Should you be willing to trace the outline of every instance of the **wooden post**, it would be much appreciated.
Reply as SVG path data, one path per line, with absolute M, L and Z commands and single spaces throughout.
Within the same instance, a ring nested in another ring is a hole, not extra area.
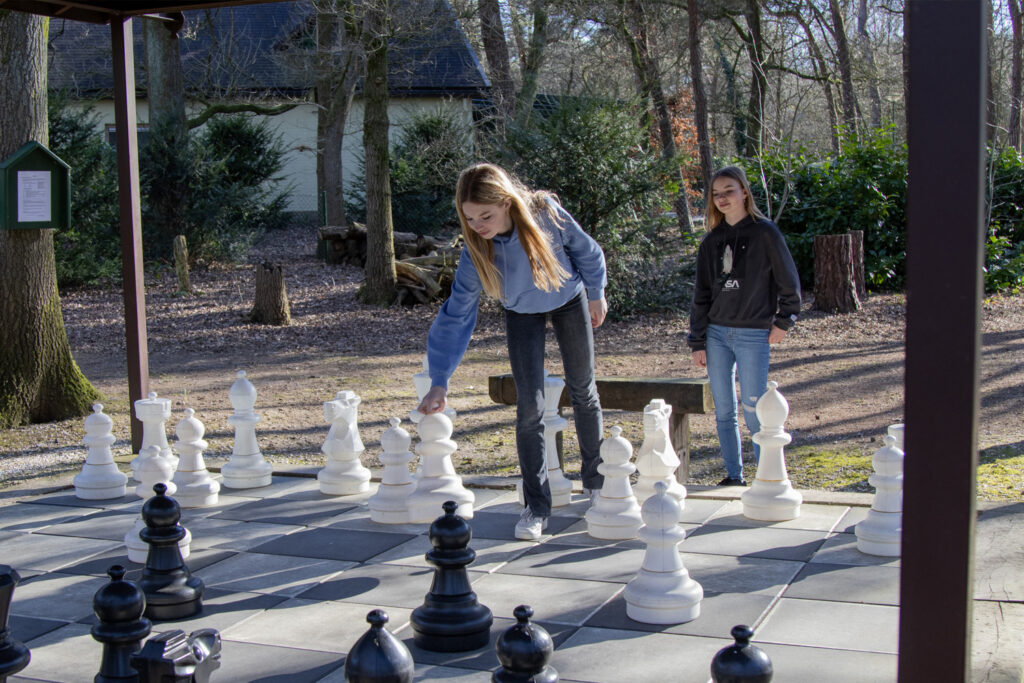
M 852 239 L 850 234 L 842 235 L 815 235 L 814 240 L 814 282 L 815 308 L 822 311 L 844 313 L 853 312 L 861 308 L 854 281 L 854 270 L 852 256 Z
M 267 263 L 255 266 L 255 291 L 254 306 L 246 318 L 251 322 L 275 325 L 290 325 L 290 312 L 283 274 L 281 266 Z

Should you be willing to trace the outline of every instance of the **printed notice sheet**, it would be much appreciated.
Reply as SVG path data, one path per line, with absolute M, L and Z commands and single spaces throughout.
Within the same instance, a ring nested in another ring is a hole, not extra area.
M 48 222 L 52 220 L 51 211 L 51 171 L 17 171 L 17 192 L 18 222 Z

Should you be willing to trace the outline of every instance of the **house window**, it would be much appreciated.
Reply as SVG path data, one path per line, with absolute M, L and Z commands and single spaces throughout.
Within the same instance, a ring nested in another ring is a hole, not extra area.
M 137 124 L 137 143 L 140 148 L 147 144 L 149 136 L 149 124 Z M 106 139 L 109 145 L 116 148 L 116 125 L 112 124 L 105 125 Z

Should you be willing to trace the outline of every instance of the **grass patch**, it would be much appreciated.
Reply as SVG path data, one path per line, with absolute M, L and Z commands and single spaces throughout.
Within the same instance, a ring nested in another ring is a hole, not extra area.
M 995 446 L 980 452 L 977 480 L 977 497 L 987 500 L 1010 500 L 1017 501 L 1024 500 L 1024 456 L 1015 446 Z
M 786 465 L 790 479 L 797 488 L 855 492 L 870 492 L 874 490 L 868 482 L 868 477 L 873 473 L 872 455 L 864 453 L 861 448 L 841 449 L 824 449 L 820 446 L 808 445 L 794 448 L 785 452 Z

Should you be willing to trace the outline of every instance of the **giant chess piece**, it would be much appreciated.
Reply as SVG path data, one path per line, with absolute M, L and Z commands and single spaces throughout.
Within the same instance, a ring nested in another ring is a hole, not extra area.
M 375 609 L 368 613 L 366 620 L 372 625 L 359 639 L 350 650 L 346 658 L 344 670 L 347 683 L 412 683 L 414 676 L 414 662 L 411 654 L 403 642 L 388 632 L 385 626 L 389 618 L 385 610 Z
M 202 422 L 194 416 L 194 411 L 191 407 L 184 410 L 185 417 L 176 425 L 177 446 L 180 456 L 178 467 L 172 479 L 177 488 L 176 499 L 182 507 L 189 508 L 212 506 L 218 504 L 220 484 L 212 479 L 204 464 L 203 453 L 207 446 L 207 442 L 203 440 L 205 428 Z
M 158 621 L 183 619 L 199 613 L 202 608 L 203 583 L 198 577 L 192 576 L 184 561 L 178 545 L 185 535 L 185 529 L 178 524 L 180 517 L 180 507 L 176 501 L 166 495 L 166 486 L 158 483 L 154 488 L 155 495 L 144 504 L 142 514 L 146 526 L 140 535 L 149 546 L 149 552 L 138 584 L 146 598 L 145 616 Z
M 156 392 L 149 392 L 147 398 L 138 400 L 134 402 L 135 416 L 143 424 L 143 436 L 138 457 L 129 462 L 134 480 L 138 481 L 136 473 L 142 461 L 144 449 L 155 445 L 159 450 L 159 456 L 165 459 L 170 464 L 172 473 L 178 464 L 178 457 L 174 455 L 166 437 L 165 422 L 171 417 L 171 400 L 163 398 L 158 398 Z
M 642 565 L 638 573 L 625 587 L 623 596 L 627 606 L 627 616 L 637 622 L 656 624 L 676 624 L 691 621 L 699 616 L 703 590 L 700 584 L 691 578 L 681 559 L 677 546 L 685 539 L 685 532 L 679 524 L 681 508 L 677 500 L 669 492 L 669 485 L 663 481 L 654 483 L 655 493 L 645 501 L 642 507 L 643 526 L 638 535 L 647 545 Z
M 451 456 L 457 449 L 457 445 L 451 438 L 453 428 L 450 419 L 441 412 L 423 416 L 418 426 L 420 441 L 415 450 L 421 457 L 422 474 L 408 499 L 409 521 L 413 523 L 427 523 L 436 518 L 436 510 L 446 501 L 455 501 L 458 515 L 464 519 L 472 519 L 475 495 L 463 486 L 462 479 L 455 471 Z
M 93 599 L 93 609 L 98 620 L 91 630 L 92 637 L 104 646 L 99 672 L 94 679 L 95 683 L 126 683 L 138 680 L 136 672 L 131 668 L 130 657 L 140 650 L 142 641 L 151 632 L 151 623 L 144 615 L 146 604 L 144 593 L 133 583 L 124 579 L 126 569 L 119 565 L 113 565 L 107 572 L 111 580 L 96 592 Z
M 140 652 L 130 656 L 130 664 L 139 674 L 140 683 L 158 682 L 163 683 L 208 683 L 213 672 L 219 668 L 222 645 L 219 632 L 214 629 L 201 629 L 186 636 L 185 632 L 178 628 L 155 636 L 146 641 Z
M 794 490 L 787 474 L 784 458 L 783 447 L 791 442 L 791 436 L 782 429 L 789 412 L 788 402 L 777 390 L 777 383 L 769 380 L 766 392 L 757 400 L 756 413 L 761 425 L 760 431 L 751 438 L 760 446 L 760 456 L 756 478 L 749 489 L 742 494 L 743 515 L 751 519 L 766 521 L 783 521 L 799 517 L 802 495 Z
M 874 453 L 872 461 L 874 472 L 869 478 L 869 483 L 876 488 L 876 493 L 867 517 L 856 525 L 855 530 L 858 550 L 866 554 L 889 557 L 898 557 L 901 552 L 903 469 L 904 452 L 896 446 L 897 438 L 888 433 L 884 438 L 884 446 Z
M 630 484 L 629 478 L 636 468 L 630 461 L 632 454 L 632 447 L 628 440 L 621 436 L 621 428 L 615 425 L 611 430 L 611 437 L 603 441 L 600 450 L 601 463 L 597 469 L 604 477 L 604 483 L 595 501 L 585 514 L 588 534 L 594 538 L 613 540 L 622 540 L 635 538 L 642 524 L 641 510 Z
M 429 373 L 428 357 L 424 354 L 422 371 L 413 375 L 413 382 L 417 397 L 417 406 L 423 399 L 432 386 L 432 382 Z M 410 412 L 409 418 L 412 422 L 418 425 L 424 414 L 415 409 Z M 456 410 L 447 404 L 443 412 L 450 420 L 454 421 L 456 417 Z
M 887 434 L 893 436 L 896 441 L 894 446 L 905 453 L 904 443 L 905 433 L 905 424 L 901 423 L 896 423 L 898 424 L 889 425 L 887 429 Z
M 496 641 L 495 647 L 501 667 L 491 677 L 492 683 L 558 683 L 559 679 L 557 670 L 548 664 L 554 651 L 553 641 L 547 631 L 540 625 L 529 623 L 534 611 L 527 605 L 519 605 L 513 611 L 518 622 L 502 633 Z
M 487 644 L 493 619 L 490 609 L 478 603 L 477 596 L 471 589 L 466 567 L 475 560 L 476 554 L 468 545 L 473 532 L 467 521 L 456 514 L 458 504 L 454 501 L 446 501 L 442 506 L 445 514 L 434 521 L 429 528 L 429 536 L 433 549 L 425 555 L 426 560 L 436 567 L 431 588 L 422 604 L 413 611 L 411 618 L 415 644 L 422 649 L 439 652 L 459 652 L 477 649 Z
M 0 565 L 0 681 L 6 681 L 7 677 L 16 674 L 28 666 L 31 658 L 30 650 L 21 642 L 11 637 L 11 632 L 7 625 L 14 591 L 21 578 L 17 571 L 8 565 Z
M 261 419 L 254 409 L 257 396 L 256 389 L 246 377 L 246 372 L 240 370 L 229 391 L 229 396 L 234 412 L 227 420 L 235 429 L 233 450 L 228 462 L 221 469 L 224 486 L 236 489 L 256 488 L 270 485 L 272 480 L 272 466 L 264 458 L 260 450 L 256 439 L 255 426 Z
M 142 499 L 148 499 L 157 484 L 165 486 L 166 495 L 175 495 L 177 487 L 172 480 L 172 471 L 169 462 L 160 456 L 158 447 L 154 445 L 140 450 L 140 464 L 135 475 L 140 482 L 133 492 Z M 141 539 L 140 534 L 146 525 L 141 515 L 136 518 L 133 528 L 125 534 L 124 540 L 129 560 L 134 563 L 144 564 L 150 547 Z M 187 559 L 190 553 L 191 534 L 186 528 L 186 534 L 180 544 L 182 556 Z
M 331 426 L 322 449 L 326 457 L 326 463 L 317 476 L 321 493 L 328 495 L 350 495 L 368 491 L 371 472 L 361 464 L 360 456 L 365 449 L 358 430 L 358 408 L 361 398 L 352 391 L 339 391 L 334 399 L 323 404 L 324 418 Z
M 127 476 L 120 471 L 114 461 L 110 446 L 116 441 L 112 431 L 112 419 L 103 413 L 101 404 L 97 403 L 92 406 L 94 412 L 84 422 L 86 435 L 82 440 L 88 450 L 82 472 L 74 477 L 75 497 L 86 500 L 102 500 L 122 497 L 126 495 Z
M 410 450 L 411 438 L 408 432 L 400 427 L 400 419 L 394 416 L 390 421 L 390 428 L 383 433 L 380 440 L 383 452 L 379 458 L 384 466 L 379 488 L 367 502 L 371 520 L 375 522 L 393 524 L 409 522 L 408 500 L 415 487 L 408 468 L 413 456 Z
M 769 683 L 773 676 L 773 666 L 767 655 L 759 648 L 749 642 L 754 632 L 746 625 L 736 625 L 731 630 L 731 634 L 735 641 L 733 645 L 728 646 L 718 651 L 711 662 L 711 675 L 714 683 Z
M 564 475 L 558 457 L 557 441 L 558 433 L 563 431 L 568 425 L 568 421 L 559 414 L 558 406 L 564 387 L 564 380 L 551 376 L 545 369 L 544 391 L 545 410 L 543 420 L 547 475 L 553 508 L 571 504 L 572 483 Z M 520 504 L 526 506 L 521 480 L 516 485 Z
M 655 482 L 664 481 L 668 487 L 667 492 L 683 505 L 686 495 L 686 488 L 676 480 L 675 473 L 681 462 L 675 451 L 670 435 L 670 418 L 673 408 L 662 399 L 654 399 L 644 408 L 643 417 L 644 439 L 636 455 L 636 466 L 639 477 L 633 489 L 640 503 L 655 494 Z

